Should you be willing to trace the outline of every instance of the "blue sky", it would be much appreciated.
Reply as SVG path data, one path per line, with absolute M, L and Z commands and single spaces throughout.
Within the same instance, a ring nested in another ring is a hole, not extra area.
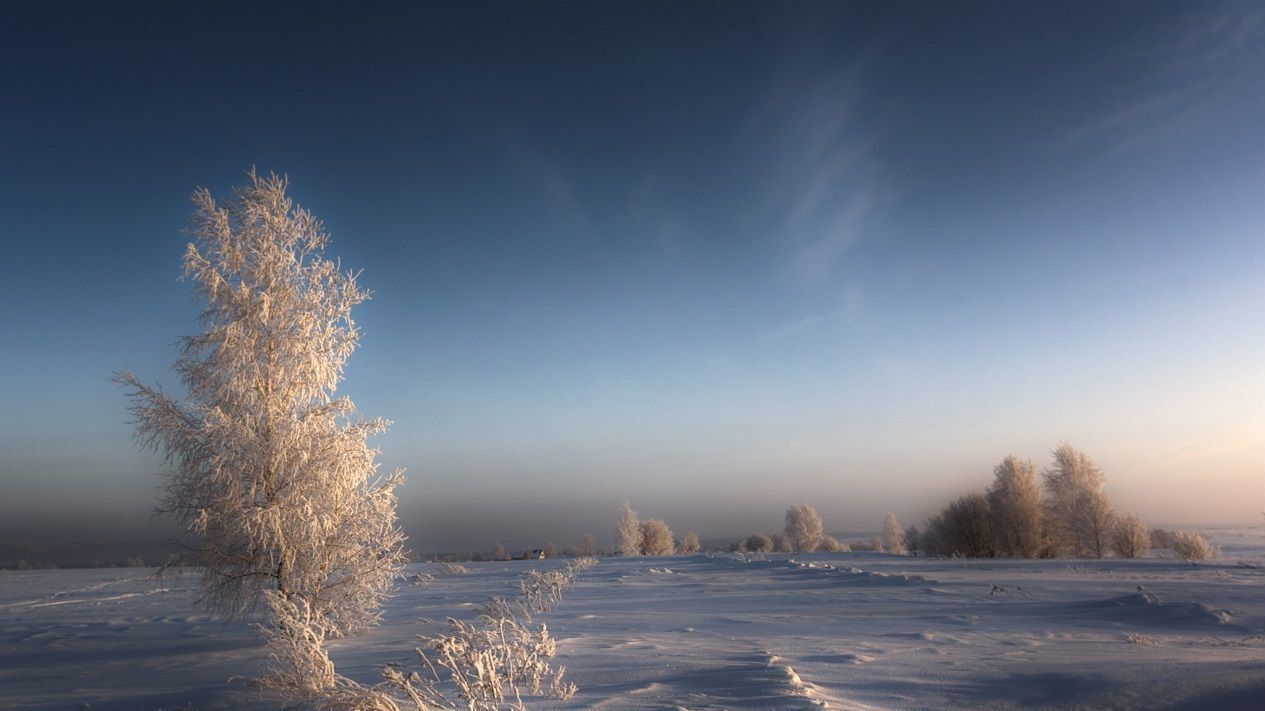
M 75 522 L 101 531 L 128 530 L 152 508 L 161 462 L 131 444 L 122 394 L 107 381 L 121 367 L 170 386 L 175 340 L 195 328 L 196 305 L 177 272 L 194 187 L 225 193 L 251 166 L 289 174 L 295 198 L 325 221 L 336 255 L 376 294 L 357 314 L 365 334 L 343 389 L 365 413 L 396 421 L 378 441 L 384 466 L 409 468 L 400 510 L 416 545 L 437 547 L 609 534 L 620 499 L 706 537 L 776 528 L 788 503 L 813 502 L 832 531 L 875 530 L 887 510 L 916 523 L 951 496 L 984 486 L 1008 452 L 1044 463 L 1058 441 L 1072 441 L 1102 464 L 1116 505 L 1156 522 L 1252 521 L 1265 494 L 1265 12 L 1257 3 L 638 3 L 477 3 L 372 9 L 230 2 L 213 7 L 12 3 L 0 31 L 0 229 L 9 268 L 0 285 L 0 370 L 8 405 L 0 416 L 0 515 L 9 538 Z

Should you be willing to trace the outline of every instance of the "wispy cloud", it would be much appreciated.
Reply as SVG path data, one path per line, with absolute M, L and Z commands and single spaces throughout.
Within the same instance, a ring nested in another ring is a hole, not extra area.
M 1213 98 L 1228 91 L 1236 94 L 1259 79 L 1258 60 L 1260 47 L 1265 40 L 1265 9 L 1257 5 L 1232 3 L 1219 6 L 1199 7 L 1199 11 L 1165 35 L 1154 38 L 1151 43 L 1132 52 L 1123 52 L 1124 60 L 1139 68 L 1133 84 L 1141 89 L 1101 108 L 1054 140 L 1054 150 L 1066 150 L 1092 140 L 1104 140 L 1114 153 L 1126 153 L 1194 133 L 1216 124 Z
M 752 140 L 761 143 L 766 158 L 762 188 L 764 204 L 773 217 L 777 237 L 788 247 L 788 266 L 796 278 L 813 281 L 831 273 L 845 252 L 864 237 L 867 219 L 883 201 L 874 142 L 862 120 L 862 105 L 866 96 L 864 52 L 845 68 L 829 63 L 806 72 L 801 58 L 779 81 L 753 122 Z
M 836 308 L 828 312 L 812 314 L 778 324 L 776 327 L 762 334 L 764 339 L 774 339 L 793 336 L 797 334 L 824 326 L 831 323 L 845 320 L 862 311 L 864 307 L 864 301 L 859 287 L 851 286 L 844 291 L 843 302 Z

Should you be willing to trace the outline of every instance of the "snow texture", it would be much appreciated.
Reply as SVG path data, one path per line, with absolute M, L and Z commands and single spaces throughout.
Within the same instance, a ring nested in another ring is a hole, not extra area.
M 538 616 L 557 643 L 556 659 L 580 690 L 568 701 L 549 700 L 546 708 L 833 709 L 946 708 L 1256 708 L 1265 692 L 1265 533 L 1259 528 L 1209 531 L 1223 555 L 1217 562 L 1195 564 L 1170 558 L 1082 560 L 962 560 L 913 558 L 874 553 L 825 554 L 608 558 L 584 572 L 552 611 Z M 210 616 L 196 603 L 197 576 L 155 579 L 144 569 L 0 571 L 0 707 L 37 711 L 74 709 L 88 703 L 93 711 L 123 711 L 180 707 L 207 709 L 276 709 L 283 699 L 246 683 L 266 665 L 263 643 L 249 623 Z M 341 673 L 365 684 L 376 683 L 382 663 L 414 663 L 418 618 L 472 620 L 490 595 L 514 595 L 525 572 L 560 570 L 563 560 L 473 563 L 467 575 L 444 574 L 434 563 L 409 565 L 407 573 L 435 577 L 425 585 L 400 585 L 377 629 L 329 643 L 330 656 Z

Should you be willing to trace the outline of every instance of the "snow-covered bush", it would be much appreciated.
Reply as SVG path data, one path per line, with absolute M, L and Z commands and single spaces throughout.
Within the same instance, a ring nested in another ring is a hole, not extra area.
M 1219 557 L 1219 550 L 1211 544 L 1203 534 L 1190 531 L 1173 531 L 1170 535 L 1170 549 L 1181 558 L 1188 561 L 1201 561 L 1214 560 Z
M 884 531 L 882 544 L 885 551 L 896 555 L 908 555 L 908 547 L 903 528 L 897 519 L 894 513 L 888 513 L 884 522 Z
M 393 490 L 403 479 L 400 471 L 379 478 L 375 451 L 366 439 L 386 429 L 386 420 L 357 418 L 351 400 L 334 394 L 360 335 L 350 311 L 369 296 L 323 252 L 329 240 L 318 220 L 287 197 L 287 180 L 274 175 L 264 178 L 251 171 L 248 183 L 221 205 L 203 188 L 194 193 L 193 242 L 184 249 L 183 269 L 205 306 L 200 315 L 201 332 L 183 339 L 176 367 L 189 398 L 181 402 L 125 373 L 116 378 L 129 392 L 138 441 L 163 451 L 168 465 L 164 506 L 196 540 L 189 561 L 201 567 L 204 599 L 221 612 L 242 613 L 264 601 L 267 615 L 262 625 L 275 663 L 265 682 L 301 699 L 330 686 L 335 679 L 323 641 L 372 626 L 405 561 Z
M 563 681 L 565 667 L 552 668 L 549 661 L 556 654 L 556 643 L 544 625 L 532 626 L 532 616 L 548 612 L 560 601 L 562 593 L 573 587 L 577 573 L 596 565 L 596 559 L 585 557 L 570 561 L 559 570 L 532 571 L 520 579 L 518 599 L 491 598 L 472 622 L 448 618 L 445 631 L 422 636 L 423 647 L 417 649 L 422 671 L 406 671 L 395 663 L 382 669 L 382 683 L 372 689 L 341 678 L 315 705 L 324 711 L 428 711 L 432 709 L 466 709 L 472 711 L 497 711 L 504 708 L 525 709 L 524 699 L 534 696 L 565 700 L 577 693 L 576 685 Z
M 771 538 L 772 552 L 787 553 L 794 552 L 791 541 L 785 533 L 774 533 Z
M 444 574 L 455 575 L 468 575 L 473 572 L 469 567 L 453 562 L 448 562 L 446 561 L 438 563 L 439 570 Z
M 629 501 L 625 500 L 622 504 L 617 525 L 617 547 L 619 555 L 626 556 L 635 556 L 641 554 L 642 534 L 640 524 L 636 512 L 632 509 Z
M 842 544 L 834 537 L 827 534 L 823 534 L 820 539 L 816 550 L 820 552 L 845 552 L 851 550 L 846 544 Z
M 746 539 L 741 546 L 742 552 L 756 552 L 765 553 L 773 551 L 773 541 L 769 536 L 761 534 L 754 534 Z
M 683 555 L 688 555 L 698 552 L 700 548 L 699 538 L 695 532 L 689 531 L 680 537 L 676 544 L 676 553 Z
M 1145 527 L 1135 513 L 1116 519 L 1112 531 L 1112 546 L 1117 556 L 1128 558 L 1144 557 L 1150 550 L 1150 537 Z
M 671 556 L 674 551 L 674 544 L 671 530 L 665 522 L 659 519 L 650 519 L 639 522 L 641 536 L 640 551 L 643 556 Z
M 571 557 L 591 557 L 596 555 L 597 551 L 597 543 L 594 534 L 584 534 L 581 538 L 579 543 L 573 548 Z
M 815 550 L 823 533 L 823 525 L 820 517 L 812 507 L 805 503 L 791 506 L 786 512 L 783 534 L 789 547 L 792 552 L 810 552 Z
M 923 535 L 915 525 L 911 525 L 905 531 L 905 539 L 909 555 L 916 556 L 923 552 Z

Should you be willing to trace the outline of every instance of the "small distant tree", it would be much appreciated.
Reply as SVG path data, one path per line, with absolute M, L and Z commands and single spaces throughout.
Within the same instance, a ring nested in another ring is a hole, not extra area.
M 1172 539 L 1172 533 L 1162 528 L 1151 529 L 1149 533 L 1151 548 L 1160 549 L 1171 549 Z
M 993 557 L 995 553 L 990 513 L 987 498 L 980 494 L 970 494 L 953 501 L 939 514 L 927 522 L 927 538 L 930 550 L 938 555 L 960 557 Z
M 905 539 L 908 550 L 908 554 L 915 557 L 923 552 L 923 547 L 922 534 L 915 525 L 912 525 L 905 530 Z
M 495 546 L 492 555 L 492 560 L 497 561 L 503 561 L 510 560 L 511 556 L 505 547 L 499 542 Z
M 787 553 L 794 551 L 791 541 L 785 533 L 776 533 L 771 536 L 772 552 Z
M 1103 473 L 1085 454 L 1064 442 L 1053 451 L 1054 463 L 1045 473 L 1045 486 L 1048 496 L 1047 510 L 1053 521 L 1059 548 L 1079 557 L 1103 558 L 1109 549 L 1113 510 L 1111 503 L 1102 488 L 1105 480 Z
M 812 507 L 805 503 L 791 506 L 786 512 L 785 525 L 783 533 L 791 550 L 795 552 L 810 552 L 815 551 L 823 533 L 823 525 L 820 517 Z
M 742 544 L 742 549 L 747 552 L 771 552 L 775 549 L 773 542 L 769 536 L 761 534 L 756 534 L 748 537 Z
M 648 556 L 671 556 L 674 551 L 674 545 L 672 532 L 666 523 L 659 519 L 647 519 L 640 522 L 641 539 L 640 546 L 640 554 Z
M 575 548 L 578 557 L 591 557 L 595 555 L 597 550 L 597 543 L 594 535 L 586 533 L 581 538 L 579 543 Z
M 1042 507 L 1035 467 L 1032 462 L 1009 455 L 994 470 L 994 481 L 987 492 L 996 547 L 999 555 L 1020 558 L 1037 558 L 1045 546 L 1043 538 Z
M 690 530 L 680 537 L 676 544 L 676 553 L 683 555 L 688 555 L 698 552 L 700 548 L 700 542 L 696 533 Z
M 903 528 L 893 513 L 889 513 L 886 518 L 884 524 L 883 548 L 886 552 L 898 555 L 908 555 L 908 547 Z
M 665 522 L 659 519 L 648 519 L 640 522 L 641 538 L 640 549 L 641 555 L 652 556 L 669 556 L 673 554 L 674 550 L 673 536 L 671 530 Z
M 387 429 L 388 421 L 357 418 L 352 401 L 334 394 L 360 335 L 350 312 L 369 295 L 323 253 L 330 239 L 315 216 L 291 203 L 286 179 L 250 172 L 248 183 L 221 205 L 203 188 L 194 193 L 193 241 L 184 250 L 183 271 L 203 303 L 200 333 L 182 339 L 176 367 L 189 398 L 179 401 L 125 373 L 116 378 L 129 392 L 138 441 L 162 451 L 168 463 L 163 510 L 176 518 L 196 541 L 188 561 L 200 566 L 203 597 L 213 608 L 236 615 L 264 603 L 268 613 L 262 626 L 275 665 L 263 681 L 293 697 L 310 698 L 334 686 L 336 679 L 324 642 L 372 626 L 404 563 L 403 535 L 397 525 L 394 489 L 403 480 L 401 471 L 379 478 L 376 451 L 366 439 Z
M 1146 528 L 1134 513 L 1123 517 L 1119 517 L 1114 523 L 1112 531 L 1112 546 L 1117 556 L 1128 558 L 1144 557 L 1150 550 L 1150 538 Z
M 823 534 L 818 543 L 816 551 L 823 552 L 835 553 L 847 550 L 835 537 L 827 534 Z
M 1184 560 L 1194 562 L 1199 561 L 1214 560 L 1219 557 L 1219 550 L 1211 544 L 1202 533 L 1188 531 L 1175 531 L 1171 532 L 1170 546 L 1171 550 Z
M 617 525 L 617 539 L 618 553 L 623 556 L 633 556 L 640 555 L 642 539 L 641 527 L 637 514 L 632 508 L 629 501 L 625 500 L 622 504 Z
M 544 557 L 548 559 L 556 558 L 558 556 L 558 552 L 556 544 L 550 542 L 546 544 L 542 550 Z

